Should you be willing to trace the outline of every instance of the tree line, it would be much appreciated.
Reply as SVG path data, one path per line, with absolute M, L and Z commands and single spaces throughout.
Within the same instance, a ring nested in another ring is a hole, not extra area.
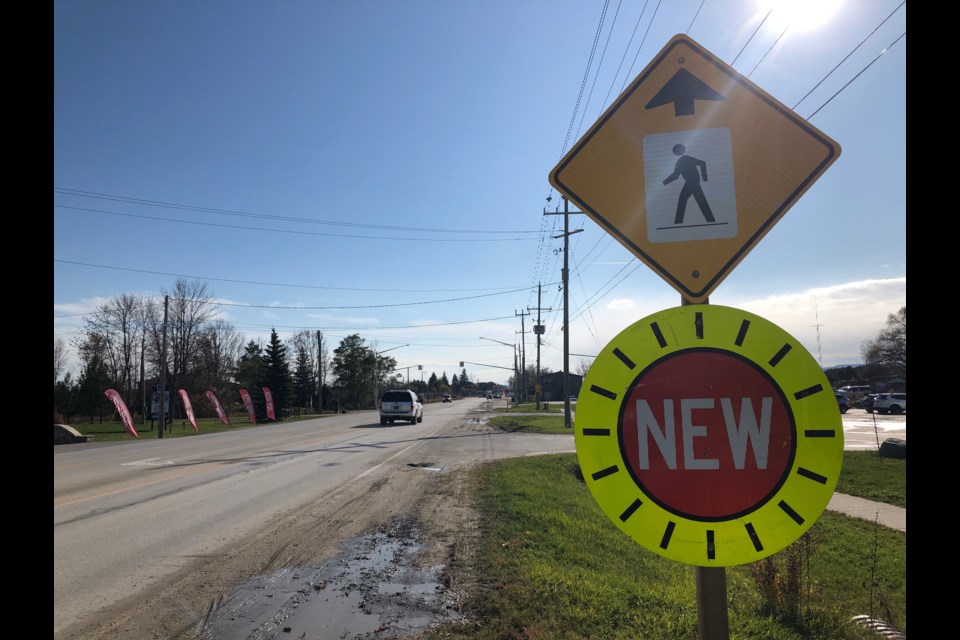
M 294 413 L 375 408 L 380 391 L 401 385 L 425 394 L 462 394 L 494 387 L 494 383 L 472 383 L 465 369 L 448 380 L 446 373 L 406 384 L 396 370 L 396 361 L 356 334 L 345 337 L 331 351 L 318 330 L 297 330 L 285 344 L 273 328 L 268 341 L 248 340 L 229 323 L 216 317 L 217 302 L 205 282 L 178 279 L 170 291 L 162 290 L 162 301 L 150 296 L 119 295 L 101 304 L 84 319 L 80 334 L 71 341 L 81 362 L 77 377 L 65 371 L 67 345 L 62 338 L 54 338 L 54 422 L 65 423 L 79 419 L 111 419 L 114 409 L 104 392 L 110 388 L 117 390 L 133 413 L 144 420 L 150 414 L 153 392 L 159 388 L 161 370 L 173 405 L 170 409 L 173 419 L 186 417 L 176 390 L 187 390 L 196 417 L 215 417 L 215 410 L 205 396 L 207 389 L 214 392 L 231 415 L 240 411 L 239 389 L 246 388 L 254 400 L 257 422 L 267 419 L 262 387 L 270 388 L 278 421 Z
M 904 306 L 894 313 L 889 314 L 883 327 L 878 333 L 876 338 L 864 341 L 861 345 L 861 352 L 864 362 L 862 366 L 837 367 L 826 371 L 827 376 L 834 388 L 851 384 L 869 384 L 875 391 L 888 390 L 893 386 L 897 390 L 906 390 L 907 355 L 906 340 L 906 307 Z

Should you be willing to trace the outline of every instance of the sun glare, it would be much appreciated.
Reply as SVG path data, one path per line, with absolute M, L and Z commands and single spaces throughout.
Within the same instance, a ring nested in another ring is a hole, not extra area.
M 764 16 L 770 11 L 768 23 L 782 30 L 789 27 L 790 31 L 804 31 L 818 28 L 830 19 L 837 11 L 842 4 L 844 0 L 760 0 L 759 4 Z

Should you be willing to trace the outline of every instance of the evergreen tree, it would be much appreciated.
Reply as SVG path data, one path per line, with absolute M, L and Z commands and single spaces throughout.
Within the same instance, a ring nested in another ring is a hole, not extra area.
M 315 396 L 316 382 L 317 377 L 313 365 L 313 361 L 307 352 L 298 348 L 296 355 L 296 364 L 293 379 L 293 402 L 295 407 L 310 407 Z
M 292 384 L 290 370 L 286 357 L 286 347 L 280 339 L 275 329 L 271 329 L 271 335 L 260 362 L 257 389 L 259 400 L 256 404 L 259 421 L 259 413 L 262 407 L 264 419 L 266 419 L 265 395 L 262 388 L 269 387 L 272 396 L 277 420 L 282 420 L 285 416 L 290 400 L 290 391 Z M 256 400 L 258 396 L 250 389 L 252 395 Z
M 246 388 L 250 393 L 252 398 L 256 398 L 254 391 L 257 387 L 259 367 L 264 353 L 260 343 L 250 339 L 237 363 L 237 368 L 235 378 L 238 388 Z M 221 401 L 234 405 L 238 402 L 242 403 L 238 392 L 237 397 L 226 400 L 221 397 Z M 245 416 L 247 410 L 243 409 Z

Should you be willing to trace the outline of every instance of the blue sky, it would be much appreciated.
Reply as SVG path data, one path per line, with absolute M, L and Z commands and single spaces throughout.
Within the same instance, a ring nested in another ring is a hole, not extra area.
M 906 304 L 906 6 L 899 0 L 803 2 L 799 14 L 761 0 L 586 0 L 353 2 L 217 0 L 202 2 L 54 1 L 54 338 L 74 339 L 86 313 L 121 293 L 162 297 L 178 277 L 205 281 L 218 302 L 218 314 L 249 339 L 266 340 L 274 327 L 282 339 L 301 329 L 320 330 L 331 348 L 353 332 L 394 357 L 406 376 L 459 373 L 462 359 L 471 379 L 506 381 L 523 338 L 528 365 L 536 362 L 536 311 L 545 327 L 540 366 L 563 369 L 561 268 L 563 217 L 555 214 L 561 199 L 548 180 L 549 172 L 675 34 L 686 34 L 841 145 L 841 156 L 710 295 L 710 303 L 746 309 L 776 324 L 798 339 L 824 366 L 862 362 L 859 345 L 882 329 L 888 316 Z M 640 318 L 680 304 L 680 294 L 587 216 L 570 215 L 570 266 L 570 358 L 572 370 Z

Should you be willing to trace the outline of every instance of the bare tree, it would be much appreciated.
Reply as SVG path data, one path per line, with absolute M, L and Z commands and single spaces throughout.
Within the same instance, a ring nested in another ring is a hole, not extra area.
M 139 358 L 141 322 L 140 300 L 135 295 L 121 294 L 98 306 L 95 311 L 84 319 L 87 334 L 97 334 L 99 338 L 95 341 L 87 341 L 89 345 L 97 344 L 103 351 L 100 355 L 112 380 L 121 390 L 127 402 L 132 400 L 131 396 L 136 374 L 135 368 Z
M 183 385 L 190 375 L 190 366 L 195 362 L 201 343 L 200 337 L 205 324 L 213 315 L 214 311 L 212 294 L 208 292 L 206 283 L 199 280 L 189 281 L 180 277 L 175 283 L 172 293 L 163 292 L 169 297 L 167 332 L 169 349 L 169 357 L 168 361 L 172 379 L 171 387 L 175 389 Z
M 868 367 L 883 369 L 894 375 L 906 377 L 906 306 L 894 313 L 888 315 L 885 328 L 881 330 L 875 340 L 866 342 L 861 345 L 861 352 Z
M 55 386 L 64 370 L 66 365 L 66 343 L 63 338 L 57 337 L 54 341 L 54 362 L 53 381 Z
M 212 390 L 220 398 L 226 397 L 227 386 L 232 382 L 237 363 L 243 351 L 245 337 L 241 334 L 228 322 L 219 319 L 207 324 L 200 333 L 197 360 L 194 368 L 202 387 Z
M 580 376 L 585 377 L 589 370 L 591 363 L 581 359 L 577 367 L 577 372 Z

